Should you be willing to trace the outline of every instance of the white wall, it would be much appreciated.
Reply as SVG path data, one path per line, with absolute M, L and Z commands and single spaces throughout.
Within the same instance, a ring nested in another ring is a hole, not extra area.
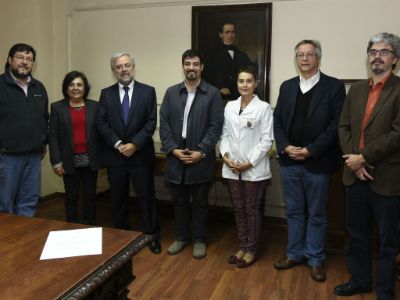
M 30 43 L 37 49 L 38 53 L 34 76 L 44 82 L 48 90 L 51 102 L 61 98 L 61 82 L 67 71 L 78 68 L 86 73 L 92 85 L 91 97 L 97 100 L 101 89 L 114 82 L 109 65 L 109 57 L 114 51 L 125 50 L 133 53 L 136 61 L 137 79 L 155 86 L 160 105 L 166 87 L 181 80 L 180 54 L 191 45 L 191 5 L 201 5 L 257 3 L 262 1 L 252 1 L 126 0 L 0 0 L 0 25 L 3 29 L 0 33 L 0 67 L 4 65 L 9 48 L 16 42 Z M 365 50 L 369 37 L 378 32 L 385 31 L 400 34 L 400 0 L 339 0 L 335 1 L 327 0 L 299 1 L 273 1 L 271 71 L 270 81 L 271 87 L 270 103 L 275 104 L 281 82 L 295 75 L 293 48 L 298 41 L 305 38 L 319 39 L 322 44 L 323 54 L 321 70 L 330 75 L 345 79 L 367 78 L 367 70 Z M 52 173 L 47 156 L 43 162 L 42 195 L 63 190 L 62 182 Z M 274 184 L 270 188 L 267 196 L 270 206 L 281 207 L 282 203 L 278 174 L 274 167 Z
M 294 59 L 294 47 L 298 41 L 307 38 L 320 40 L 322 46 L 322 57 L 321 70 L 327 74 L 342 79 L 360 79 L 367 78 L 366 49 L 369 38 L 376 33 L 386 31 L 400 35 L 400 1 L 394 0 L 388 0 L 372 1 L 366 0 L 328 1 L 284 1 L 274 2 L 273 7 L 271 74 L 271 103 L 275 104 L 279 91 L 280 84 L 286 79 L 295 74 Z
M 112 74 L 109 70 L 108 60 L 113 51 L 124 49 L 133 53 L 137 64 L 137 78 L 156 87 L 159 103 L 167 86 L 181 80 L 180 54 L 191 45 L 191 6 L 213 3 L 217 1 L 175 1 L 171 3 L 183 2 L 180 6 L 172 5 L 167 1 L 157 2 L 159 6 L 152 6 L 150 1 L 74 1 L 75 12 L 71 18 L 72 52 L 72 67 L 80 68 L 87 72 L 94 88 L 94 97 L 98 97 L 101 88 L 113 82 Z M 396 32 L 400 30 L 400 22 L 398 16 L 400 9 L 400 1 L 390 0 L 377 1 L 361 0 L 339 1 L 273 1 L 271 68 L 271 89 L 270 102 L 274 105 L 278 95 L 280 83 L 296 74 L 294 63 L 293 47 L 300 39 L 311 38 L 320 40 L 323 50 L 322 71 L 342 79 L 355 79 L 367 77 L 366 54 L 365 50 L 368 39 L 374 34 L 380 31 Z M 376 16 L 376 12 L 381 11 L 384 6 L 389 7 L 383 16 Z

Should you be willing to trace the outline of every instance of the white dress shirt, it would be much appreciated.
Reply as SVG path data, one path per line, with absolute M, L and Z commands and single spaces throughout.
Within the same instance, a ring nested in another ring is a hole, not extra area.
M 132 96 L 133 92 L 134 84 L 134 80 L 132 80 L 132 81 L 127 87 L 129 88 L 128 92 L 129 98 L 129 106 L 130 108 Z M 125 88 L 125 86 L 118 82 L 119 90 L 119 94 L 121 103 L 121 105 L 125 94 L 124 86 Z
M 300 74 L 300 88 L 303 94 L 307 93 L 310 90 L 319 82 L 320 78 L 320 72 L 318 69 L 318 71 L 315 75 L 308 79 L 304 79 Z

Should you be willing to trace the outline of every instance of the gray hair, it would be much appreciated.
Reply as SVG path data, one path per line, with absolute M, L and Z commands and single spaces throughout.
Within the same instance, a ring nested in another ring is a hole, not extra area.
M 115 63 L 117 59 L 123 56 L 125 56 L 129 57 L 133 66 L 135 66 L 135 63 L 133 58 L 129 53 L 125 52 L 115 52 L 111 57 L 110 64 L 111 62 L 111 69 L 114 69 L 115 67 Z
M 320 42 L 316 40 L 312 40 L 304 39 L 297 43 L 294 50 L 296 54 L 298 49 L 301 45 L 310 44 L 314 46 L 316 51 L 316 55 L 319 60 L 321 60 L 322 56 L 322 51 Z
M 367 53 L 369 51 L 374 43 L 379 43 L 383 42 L 390 45 L 393 49 L 395 57 L 400 58 L 400 39 L 397 35 L 385 32 L 381 32 L 371 37 L 368 43 L 367 49 Z

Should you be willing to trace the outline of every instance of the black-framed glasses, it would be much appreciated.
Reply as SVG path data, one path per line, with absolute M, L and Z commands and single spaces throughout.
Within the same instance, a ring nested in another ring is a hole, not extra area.
M 373 57 L 377 56 L 378 52 L 380 54 L 378 55 L 384 57 L 389 55 L 390 54 L 394 54 L 395 52 L 388 49 L 383 49 L 379 50 L 375 49 L 371 49 L 367 51 L 367 53 L 369 56 L 373 56 Z

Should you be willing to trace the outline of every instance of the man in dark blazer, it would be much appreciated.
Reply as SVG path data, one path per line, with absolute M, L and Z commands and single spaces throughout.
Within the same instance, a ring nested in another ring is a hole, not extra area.
M 168 255 L 176 255 L 193 239 L 194 243 L 192 256 L 197 259 L 203 259 L 206 255 L 206 229 L 208 209 L 208 196 L 211 183 L 215 173 L 216 161 L 215 147 L 222 133 L 223 119 L 223 107 L 220 95 L 216 88 L 200 78 L 203 68 L 203 55 L 196 50 L 190 49 L 184 52 L 182 56 L 182 64 L 185 80 L 168 88 L 165 94 L 160 111 L 160 137 L 166 157 L 166 163 L 165 178 L 170 188 L 175 210 L 175 241 L 168 249 Z
M 99 133 L 105 143 L 103 159 L 104 164 L 107 168 L 113 206 L 113 217 L 115 227 L 122 229 L 129 229 L 129 214 L 128 210 L 129 182 L 130 177 L 135 189 L 140 207 L 143 233 L 154 235 L 152 241 L 149 245 L 150 250 L 156 254 L 161 252 L 161 246 L 159 242 L 159 224 L 156 209 L 154 181 L 154 166 L 155 156 L 154 145 L 152 137 L 156 128 L 157 118 L 157 107 L 155 89 L 152 87 L 134 80 L 135 66 L 133 58 L 127 53 L 122 52 L 113 54 L 111 61 L 111 68 L 118 83 L 102 90 L 99 102 L 96 124 Z
M 274 133 L 280 164 L 280 173 L 282 180 L 288 227 L 288 243 L 286 257 L 273 265 L 278 270 L 287 269 L 307 261 L 310 268 L 312 279 L 318 282 L 324 281 L 326 277 L 323 265 L 325 258 L 325 239 L 327 222 L 326 209 L 330 174 L 339 167 L 340 163 L 337 128 L 345 94 L 344 85 L 338 79 L 325 75 L 319 71 L 319 65 L 322 53 L 320 43 L 314 40 L 302 40 L 296 45 L 295 50 L 297 65 L 300 75 L 282 83 L 274 115 Z
M 378 299 L 394 299 L 395 279 L 395 258 L 398 252 L 397 230 L 400 216 L 400 78 L 391 73 L 400 59 L 400 38 L 394 34 L 380 33 L 371 38 L 367 46 L 368 62 L 372 75 L 370 79 L 361 81 L 352 85 L 345 101 L 339 125 L 339 136 L 346 166 L 343 173 L 343 182 L 346 187 L 347 201 L 347 229 L 351 238 L 348 248 L 347 257 L 348 270 L 351 276 L 349 282 L 338 285 L 335 289 L 336 294 L 342 296 L 348 296 L 371 291 L 372 285 L 372 233 L 373 223 L 377 224 L 380 239 L 380 251 L 377 263 L 377 272 L 376 291 Z

